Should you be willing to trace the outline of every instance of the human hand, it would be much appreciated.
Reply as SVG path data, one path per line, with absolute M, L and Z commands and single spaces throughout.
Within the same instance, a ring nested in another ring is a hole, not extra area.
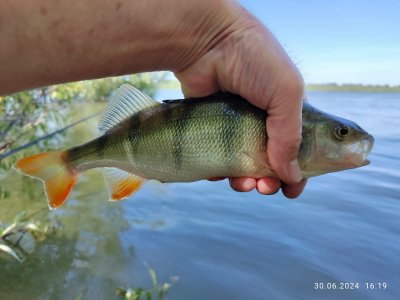
M 306 180 L 302 180 L 297 159 L 298 150 L 301 142 L 301 132 L 302 124 L 301 113 L 304 94 L 304 85 L 302 77 L 288 56 L 278 42 L 268 30 L 249 13 L 232 2 L 228 5 L 236 5 L 235 9 L 239 10 L 236 21 L 222 32 L 217 44 L 184 69 L 174 73 L 181 83 L 184 94 L 189 97 L 202 97 L 220 91 L 228 91 L 240 95 L 254 105 L 266 110 L 268 114 L 266 122 L 268 138 L 267 150 L 270 163 L 279 179 L 269 177 L 257 179 L 251 178 L 230 178 L 231 187 L 235 190 L 244 192 L 253 190 L 255 187 L 261 194 L 275 194 L 281 187 L 285 197 L 294 198 L 301 194 L 306 184 Z
M 289 197 L 298 197 L 306 183 L 301 180 L 296 158 L 301 139 L 301 103 L 303 96 L 303 80 L 296 68 L 279 44 L 267 29 L 233 0 L 151 0 L 147 1 L 91 0 L 83 1 L 80 6 L 69 5 L 69 1 L 33 0 L 29 1 L 0 1 L 1 20 L 5 24 L 1 39 L 7 47 L 0 47 L 0 64 L 2 68 L 0 75 L 0 94 L 8 94 L 26 89 L 58 83 L 156 70 L 173 70 L 181 82 L 186 96 L 203 96 L 222 90 L 238 94 L 253 104 L 267 111 L 268 154 L 272 168 L 282 181 L 272 178 L 231 178 L 231 186 L 237 191 L 249 191 L 255 188 L 262 194 L 272 194 L 282 187 L 284 194 Z

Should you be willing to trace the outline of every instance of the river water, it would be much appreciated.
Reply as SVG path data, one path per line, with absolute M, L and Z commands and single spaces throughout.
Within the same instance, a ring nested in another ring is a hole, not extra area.
M 67 204 L 57 211 L 48 212 L 40 182 L 12 173 L 5 178 L 15 189 L 14 196 L 1 202 L 0 220 L 5 221 L 22 209 L 29 211 L 41 210 L 41 216 L 60 224 L 56 234 L 41 242 L 34 253 L 22 264 L 11 260 L 0 260 L 0 299 L 118 299 L 114 292 L 117 287 L 151 287 L 148 266 L 154 269 L 160 282 L 167 282 L 170 276 L 178 276 L 179 280 L 168 293 L 168 299 L 195 300 L 218 299 L 400 299 L 400 94 L 344 93 L 313 93 L 307 95 L 310 103 L 323 110 L 355 121 L 375 137 L 375 146 L 370 157 L 371 165 L 358 169 L 329 174 L 311 179 L 304 193 L 296 200 L 285 199 L 280 193 L 273 196 L 262 196 L 255 192 L 239 193 L 232 191 L 226 181 L 216 182 L 203 181 L 189 184 L 162 184 L 150 181 L 130 199 L 117 203 L 109 203 L 100 172 L 90 171 L 81 177 Z M 71 130 L 67 144 L 80 143 L 97 135 L 95 122 L 89 122 Z M 158 93 L 158 99 L 181 97 L 179 91 L 165 91 Z M 24 186 L 33 185 L 34 192 L 24 193 Z

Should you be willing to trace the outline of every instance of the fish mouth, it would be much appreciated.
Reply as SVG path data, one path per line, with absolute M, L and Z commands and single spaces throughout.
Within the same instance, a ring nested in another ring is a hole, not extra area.
M 362 165 L 363 166 L 369 165 L 371 162 L 370 160 L 366 159 L 365 159 Z
M 354 166 L 358 167 L 365 166 L 370 164 L 370 160 L 367 159 L 367 158 L 373 147 L 374 143 L 374 138 L 370 135 L 368 133 L 367 137 L 360 141 L 356 143 L 349 145 L 347 148 L 348 153 L 347 158 Z

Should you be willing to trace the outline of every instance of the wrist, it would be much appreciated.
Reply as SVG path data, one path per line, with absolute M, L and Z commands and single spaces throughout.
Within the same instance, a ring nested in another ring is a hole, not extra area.
M 179 1 L 175 1 L 182 4 L 177 16 L 172 16 L 171 27 L 168 31 L 170 35 L 169 41 L 166 45 L 164 52 L 160 51 L 162 56 L 161 69 L 167 69 L 176 72 L 183 70 L 219 44 L 222 40 L 232 32 L 234 24 L 237 22 L 241 13 L 241 8 L 237 2 L 232 0 L 225 0 Z

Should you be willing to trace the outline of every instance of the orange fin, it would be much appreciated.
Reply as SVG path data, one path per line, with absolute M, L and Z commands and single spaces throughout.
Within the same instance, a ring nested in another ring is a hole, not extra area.
M 70 193 L 72 188 L 76 182 L 78 175 L 76 171 L 71 171 L 68 167 L 66 162 L 63 158 L 64 151 L 57 151 L 55 152 L 43 153 L 24 158 L 17 162 L 14 167 L 17 171 L 25 175 L 37 178 L 43 181 L 49 206 L 50 209 L 55 209 L 61 206 L 65 201 Z
M 144 180 L 144 178 L 138 176 L 128 172 L 123 171 L 118 169 L 110 168 L 105 168 L 104 172 L 104 176 L 109 189 L 110 195 L 110 201 L 116 201 L 124 199 L 128 197 L 138 190 L 141 186 Z

